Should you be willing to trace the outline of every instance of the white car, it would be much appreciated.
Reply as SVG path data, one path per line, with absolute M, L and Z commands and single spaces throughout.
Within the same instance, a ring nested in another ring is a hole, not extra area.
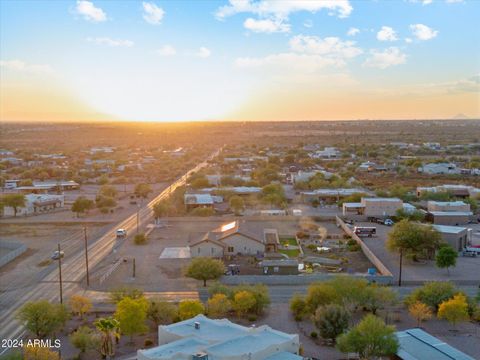
M 117 228 L 116 233 L 117 238 L 122 238 L 127 236 L 127 231 L 124 229 L 118 229 Z
M 51 259 L 55 260 L 59 260 L 59 259 L 64 257 L 64 252 L 62 251 L 59 252 L 58 249 L 56 252 L 55 250 L 51 257 Z
M 387 219 L 384 221 L 384 225 L 389 226 L 393 226 L 394 224 L 393 220 L 389 219 Z

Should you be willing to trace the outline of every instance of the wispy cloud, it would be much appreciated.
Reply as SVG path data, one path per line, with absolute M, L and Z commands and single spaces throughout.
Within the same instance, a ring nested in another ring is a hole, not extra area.
M 100 8 L 95 6 L 92 1 L 82 0 L 77 0 L 76 6 L 75 10 L 77 14 L 82 15 L 85 20 L 95 22 L 102 22 L 107 20 L 107 16 L 105 12 Z
M 85 41 L 99 45 L 103 45 L 113 47 L 132 47 L 134 44 L 134 42 L 130 40 L 114 39 L 107 37 L 99 37 L 95 38 L 89 37 Z
M 195 55 L 198 57 L 203 58 L 207 58 L 211 56 L 211 52 L 208 48 L 201 46 L 203 47 L 200 47 L 198 51 L 197 51 Z
M 9 70 L 28 73 L 34 73 L 38 74 L 45 73 L 53 73 L 53 69 L 48 65 L 30 64 L 24 61 L 15 59 L 13 60 L 0 60 L 0 67 Z
M 382 26 L 381 30 L 377 32 L 377 34 L 376 36 L 379 41 L 397 41 L 398 39 L 397 35 L 394 29 L 390 27 L 386 26 Z
M 155 25 L 159 25 L 162 21 L 165 14 L 165 12 L 162 8 L 157 6 L 155 3 L 151 2 L 142 2 L 143 10 L 144 11 L 143 15 L 143 19 L 150 24 Z
M 172 46 L 168 44 L 166 44 L 156 51 L 160 56 L 168 57 L 169 56 L 173 56 L 177 54 L 176 49 Z
M 352 27 L 348 30 L 347 35 L 350 36 L 354 36 L 360 33 L 360 30 L 358 28 Z
M 279 19 L 261 19 L 257 20 L 252 18 L 247 18 L 244 23 L 244 27 L 249 30 L 255 32 L 271 33 L 284 32 L 290 32 L 290 24 L 286 23 Z
M 385 69 L 391 66 L 399 65 L 405 63 L 407 58 L 406 54 L 402 53 L 399 48 L 395 47 L 390 47 L 382 51 L 374 49 L 370 51 L 370 57 L 362 64 L 367 67 L 372 67 L 381 69 Z
M 438 31 L 431 28 L 423 24 L 414 24 L 409 26 L 414 36 L 419 40 L 426 41 L 434 38 L 438 35 Z

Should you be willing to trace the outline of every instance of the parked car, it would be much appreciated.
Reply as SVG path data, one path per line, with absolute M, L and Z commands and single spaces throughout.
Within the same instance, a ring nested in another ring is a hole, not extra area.
M 467 249 L 462 251 L 462 256 L 465 257 L 476 257 L 477 255 L 478 254 L 474 251 L 470 250 L 468 250 Z
M 388 226 L 392 226 L 394 225 L 394 221 L 390 219 L 386 219 L 384 222 L 384 225 Z
M 117 229 L 116 232 L 116 237 L 119 238 L 123 238 L 127 236 L 127 231 L 124 229 Z
M 56 260 L 57 260 L 64 257 L 64 252 L 62 251 L 57 251 L 59 250 L 55 251 L 54 252 L 51 257 L 51 259 Z

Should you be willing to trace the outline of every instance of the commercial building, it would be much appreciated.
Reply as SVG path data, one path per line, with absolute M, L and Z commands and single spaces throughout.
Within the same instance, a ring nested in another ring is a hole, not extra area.
M 395 332 L 400 346 L 396 354 L 396 358 L 404 360 L 423 360 L 427 359 L 442 360 L 474 360 L 474 358 L 449 345 L 443 341 L 418 328 Z
M 368 217 L 379 217 L 377 218 L 394 216 L 398 210 L 403 208 L 403 200 L 396 198 L 362 198 L 360 203 L 343 203 L 343 215 L 353 214 L 362 215 Z
M 32 194 L 26 194 L 25 197 L 25 206 L 17 208 L 16 216 L 24 216 L 40 214 L 52 211 L 64 207 L 64 195 Z M 5 216 L 15 216 L 15 211 L 13 207 L 5 206 L 3 212 Z
M 202 239 L 190 246 L 191 257 L 219 257 L 235 255 L 259 255 L 265 253 L 265 241 L 262 237 L 252 233 L 245 229 L 245 224 L 238 221 L 225 224 L 205 234 Z
M 147 350 L 137 350 L 137 360 L 272 360 L 301 360 L 304 358 L 298 355 L 300 347 L 299 336 L 295 334 L 288 334 L 273 329 L 265 325 L 257 327 L 246 327 L 231 322 L 227 319 L 214 320 L 198 314 L 196 317 L 180 322 L 169 325 L 160 325 L 158 331 L 158 346 Z
M 465 203 L 461 201 L 444 202 L 434 201 L 429 201 L 427 206 L 428 210 L 427 217 L 426 215 L 427 220 L 435 224 L 444 225 L 457 225 L 455 226 L 466 224 L 469 222 L 470 218 L 473 214 L 470 210 L 470 204 Z
M 471 230 L 464 227 L 451 226 L 441 225 L 433 225 L 433 228 L 439 232 L 443 241 L 444 241 L 454 248 L 455 250 L 460 251 L 466 247 L 470 243 L 471 239 Z

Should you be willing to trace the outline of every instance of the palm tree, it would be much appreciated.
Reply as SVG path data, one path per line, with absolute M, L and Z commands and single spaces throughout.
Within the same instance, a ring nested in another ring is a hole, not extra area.
M 113 339 L 117 344 L 120 337 L 119 328 L 120 324 L 115 318 L 109 317 L 111 318 L 101 318 L 97 320 L 94 324 L 98 330 L 102 333 L 101 347 L 100 351 L 103 359 L 114 356 L 115 352 Z

